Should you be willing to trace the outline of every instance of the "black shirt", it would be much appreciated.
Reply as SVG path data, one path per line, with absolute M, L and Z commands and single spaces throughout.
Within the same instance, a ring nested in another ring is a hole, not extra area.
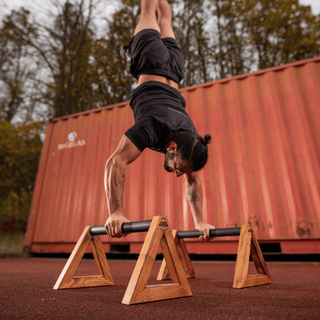
M 124 133 L 141 152 L 147 147 L 158 152 L 165 153 L 165 145 L 170 141 L 177 132 L 188 131 L 196 133 L 196 130 L 192 121 L 189 117 L 185 110 L 186 103 L 179 91 L 168 85 L 160 82 L 152 81 L 141 84 L 137 89 L 133 90 L 130 105 L 134 114 L 135 124 Z

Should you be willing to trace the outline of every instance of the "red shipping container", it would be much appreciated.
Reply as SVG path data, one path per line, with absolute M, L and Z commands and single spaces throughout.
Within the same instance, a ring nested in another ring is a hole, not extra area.
M 209 159 L 205 168 L 200 172 L 204 191 L 204 218 L 218 228 L 231 227 L 251 223 L 259 240 L 281 243 L 282 253 L 320 253 L 320 57 L 179 90 L 187 102 L 187 111 L 201 136 L 210 132 L 214 141 L 209 146 Z M 134 123 L 133 114 L 128 102 L 55 119 L 48 125 L 39 166 L 34 196 L 25 242 L 32 252 L 71 252 L 86 224 L 103 225 L 108 216 L 104 188 L 104 169 L 106 161 L 113 152 L 125 131 Z M 124 200 L 125 215 L 132 221 L 147 220 L 156 215 L 167 215 L 172 229 L 189 230 L 194 228 L 191 214 L 184 190 L 184 178 L 177 178 L 163 169 L 164 156 L 148 149 L 133 163 L 127 167 Z M 236 238 L 221 238 L 207 244 L 189 243 L 191 252 L 206 253 L 236 253 L 237 247 Z M 145 237 L 145 233 L 137 233 L 121 239 L 102 238 L 107 252 L 111 243 L 131 243 L 131 252 L 138 252 Z

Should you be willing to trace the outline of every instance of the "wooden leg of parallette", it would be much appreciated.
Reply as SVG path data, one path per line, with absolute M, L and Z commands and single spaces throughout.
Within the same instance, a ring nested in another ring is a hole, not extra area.
M 137 262 L 126 291 L 122 303 L 128 305 L 147 302 L 191 296 L 192 294 L 179 257 L 176 248 L 168 222 L 166 217 L 162 216 L 156 216 L 153 219 Z M 161 246 L 173 283 L 169 284 L 153 285 L 147 285 L 150 275 L 152 267 L 158 251 L 159 245 Z
M 97 286 L 114 285 L 113 281 L 103 248 L 100 238 L 98 236 L 92 237 L 89 231 L 92 225 L 86 226 L 77 243 L 53 288 L 54 289 L 64 289 L 73 288 L 90 287 Z M 75 273 L 89 244 L 90 244 L 92 249 L 95 261 L 99 274 L 100 275 L 86 276 L 74 276 Z
M 243 225 L 241 228 L 238 250 L 236 265 L 235 270 L 233 288 L 241 288 L 254 286 L 268 284 L 272 283 L 271 277 L 268 270 L 262 253 L 258 242 L 256 238 L 250 225 Z M 252 256 L 258 275 L 248 275 L 250 255 Z
M 192 278 L 196 277 L 190 257 L 185 244 L 184 240 L 177 237 L 177 232 L 179 231 L 175 229 L 172 233 L 174 241 L 176 245 L 177 250 L 187 277 L 188 278 Z M 167 264 L 165 258 L 163 258 L 162 262 L 157 278 L 157 280 L 165 280 L 170 279 L 170 275 L 168 271 Z

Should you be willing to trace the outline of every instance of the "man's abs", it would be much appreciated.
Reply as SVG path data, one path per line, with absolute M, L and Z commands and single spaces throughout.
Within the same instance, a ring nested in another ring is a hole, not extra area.
M 144 83 L 150 81 L 157 81 L 169 85 L 174 88 L 178 90 L 178 84 L 174 81 L 163 76 L 153 75 L 145 74 L 143 74 L 139 76 L 138 85 L 139 86 Z

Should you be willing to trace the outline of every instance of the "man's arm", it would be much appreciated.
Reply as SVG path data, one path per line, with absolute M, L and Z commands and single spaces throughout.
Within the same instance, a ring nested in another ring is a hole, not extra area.
M 207 223 L 203 220 L 203 213 L 202 209 L 203 201 L 203 193 L 202 188 L 201 181 L 197 172 L 193 172 L 190 174 L 185 174 L 185 185 L 188 201 L 190 205 L 195 227 L 198 230 L 204 232 L 204 236 L 199 236 L 200 240 L 207 240 L 213 239 L 209 237 L 209 229 L 215 229 L 215 227 Z
M 109 217 L 105 223 L 105 227 L 110 237 L 120 237 L 125 236 L 122 234 L 121 227 L 122 223 L 130 221 L 124 216 L 123 203 L 123 195 L 125 180 L 125 167 L 139 157 L 141 153 L 133 143 L 124 134 L 116 150 L 107 161 L 105 169 L 105 177 L 104 182 L 108 208 L 109 212 Z

